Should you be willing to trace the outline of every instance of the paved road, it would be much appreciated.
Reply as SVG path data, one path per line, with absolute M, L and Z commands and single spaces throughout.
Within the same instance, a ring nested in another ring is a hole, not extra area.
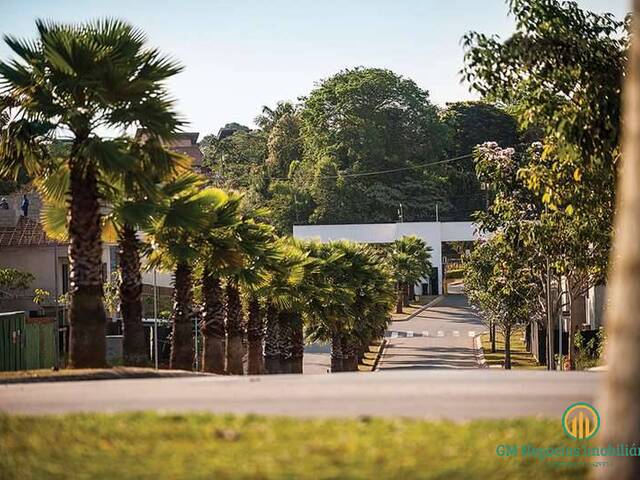
M 569 404 L 579 401 L 593 402 L 602 374 L 590 372 L 504 371 L 486 369 L 472 370 L 406 370 L 365 373 L 343 373 L 328 375 L 279 375 L 256 377 L 224 377 L 214 376 L 43 383 L 0 385 L 0 411 L 14 413 L 37 414 L 89 411 L 107 412 L 141 410 L 182 411 L 203 411 L 233 413 L 273 414 L 308 417 L 352 417 L 362 415 L 397 416 L 420 418 L 445 418 L 455 420 L 520 416 L 542 415 L 558 418 Z
M 473 337 L 486 329 L 469 307 L 465 295 L 448 295 L 438 304 L 428 308 L 410 320 L 393 322 L 387 333 L 388 344 L 378 366 L 378 370 L 419 369 L 447 369 L 478 368 L 477 355 Z

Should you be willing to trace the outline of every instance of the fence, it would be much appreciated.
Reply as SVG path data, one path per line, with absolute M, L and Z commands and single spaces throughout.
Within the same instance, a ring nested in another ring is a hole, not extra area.
M 55 318 L 44 317 L 28 318 L 24 312 L 10 312 L 8 313 L 0 313 L 0 371 L 14 371 L 18 370 L 50 368 L 57 364 L 57 344 L 56 340 L 57 330 L 57 323 Z

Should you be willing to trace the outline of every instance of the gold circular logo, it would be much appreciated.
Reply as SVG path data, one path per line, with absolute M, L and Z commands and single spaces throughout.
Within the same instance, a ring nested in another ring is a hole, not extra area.
M 571 404 L 565 411 L 562 418 L 563 430 L 570 438 L 580 440 L 585 440 L 594 436 L 597 432 L 600 426 L 600 417 L 598 412 L 592 405 L 582 402 Z

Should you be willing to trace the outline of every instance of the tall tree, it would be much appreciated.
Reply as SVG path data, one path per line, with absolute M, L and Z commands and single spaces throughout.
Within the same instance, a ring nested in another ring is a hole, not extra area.
M 640 41 L 640 1 L 634 0 L 631 33 L 632 41 L 624 93 L 624 134 L 623 155 L 617 201 L 616 227 L 609 286 L 610 307 L 607 313 L 607 330 L 608 342 L 606 354 L 608 368 L 604 393 L 603 444 L 634 444 L 640 436 L 640 406 L 637 400 L 640 395 L 640 335 L 638 324 L 638 313 L 640 309 L 640 245 L 637 234 L 637 227 L 640 223 L 640 191 L 638 187 L 640 180 Z M 640 477 L 640 463 L 635 457 L 617 457 L 604 468 L 598 469 L 596 477 L 608 480 Z
M 22 166 L 31 177 L 48 175 L 51 164 L 38 146 L 38 140 L 52 137 L 59 128 L 72 134 L 71 154 L 64 161 L 70 173 L 70 244 L 69 251 L 71 271 L 70 340 L 70 365 L 77 368 L 103 366 L 105 362 L 105 313 L 102 301 L 101 222 L 99 183 L 105 180 L 104 174 L 127 171 L 136 161 L 118 141 L 101 138 L 98 133 L 106 128 L 126 128 L 137 126 L 147 130 L 150 136 L 167 139 L 180 125 L 164 86 L 164 81 L 182 69 L 155 50 L 145 47 L 146 40 L 142 32 L 120 20 L 105 20 L 71 25 L 37 20 L 38 37 L 35 41 L 21 40 L 7 35 L 4 40 L 17 56 L 16 60 L 0 62 L 0 75 L 5 86 L 3 94 L 9 97 L 16 114 L 3 130 L 0 145 L 0 175 L 11 174 L 15 178 Z
M 345 222 L 392 221 L 397 219 L 398 202 L 408 203 L 419 192 L 421 205 L 435 204 L 430 187 L 443 183 L 436 166 L 420 168 L 425 163 L 442 160 L 445 156 L 446 130 L 439 118 L 437 109 L 429 100 L 428 92 L 419 88 L 414 82 L 383 69 L 357 68 L 342 71 L 324 81 L 305 98 L 301 112 L 304 155 L 303 169 L 315 177 L 311 190 L 314 201 L 321 205 L 327 202 L 339 206 L 332 209 L 319 207 L 312 217 L 313 222 Z M 405 193 L 401 184 L 408 179 L 419 179 L 425 187 L 416 189 L 410 194 Z M 410 170 L 394 171 L 381 175 L 356 175 L 373 171 L 399 169 L 410 168 Z M 424 212 L 420 209 L 407 211 L 407 219 L 425 217 Z M 386 201 L 391 188 L 393 192 L 392 201 Z M 327 190 L 333 190 L 332 196 L 326 199 Z
M 490 100 L 508 104 L 523 128 L 536 127 L 540 132 L 541 141 L 540 153 L 530 157 L 520 173 L 528 188 L 536 193 L 550 212 L 545 220 L 552 221 L 557 210 L 567 215 L 556 215 L 555 229 L 565 231 L 571 236 L 554 245 L 563 247 L 552 260 L 557 264 L 559 274 L 567 278 L 571 302 L 580 302 L 586 289 L 601 282 L 606 267 L 612 232 L 617 162 L 620 155 L 619 136 L 620 89 L 623 77 L 628 39 L 623 23 L 608 14 L 601 15 L 581 10 L 576 3 L 551 0 L 513 0 L 508 3 L 516 22 L 516 32 L 506 41 L 476 33 L 465 35 L 466 59 L 464 75 L 474 89 Z M 572 308 L 571 332 L 577 328 L 577 308 Z
M 450 157 L 460 157 L 473 153 L 476 146 L 488 142 L 495 142 L 503 148 L 514 147 L 519 141 L 517 120 L 505 110 L 487 102 L 474 101 L 448 103 L 441 116 L 443 120 L 450 128 L 451 142 L 448 151 Z M 473 158 L 470 156 L 447 165 L 449 196 L 456 219 L 470 218 L 474 211 L 486 208 L 487 196 L 476 176 Z

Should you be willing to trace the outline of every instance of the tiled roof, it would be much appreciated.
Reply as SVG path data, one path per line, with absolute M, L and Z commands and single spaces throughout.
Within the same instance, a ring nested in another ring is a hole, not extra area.
M 193 145 L 189 146 L 174 146 L 168 147 L 174 151 L 190 157 L 193 159 L 193 165 L 200 166 L 202 162 L 203 155 L 198 145 Z
M 15 226 L 0 226 L 0 247 L 15 247 L 65 245 L 46 236 L 41 224 L 37 221 L 31 218 L 21 216 Z

